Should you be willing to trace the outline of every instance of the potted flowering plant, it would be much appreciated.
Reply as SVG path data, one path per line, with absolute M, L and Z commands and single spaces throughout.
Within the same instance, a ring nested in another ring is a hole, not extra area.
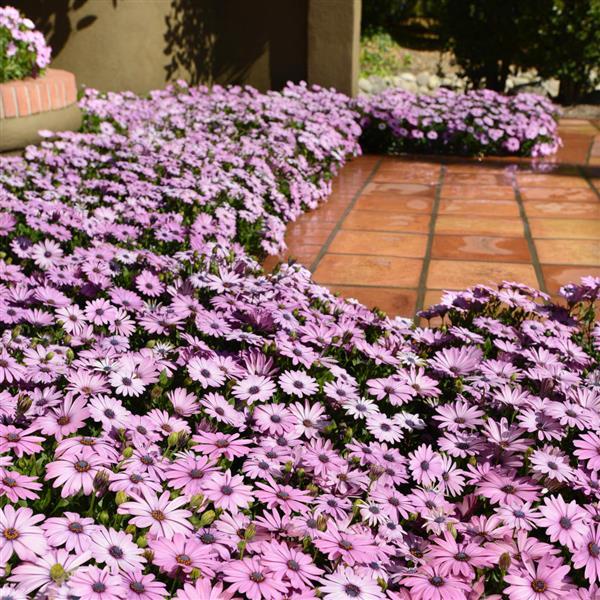
M 20 14 L 14 7 L 2 7 L 0 11 L 0 151 L 17 149 L 39 140 L 38 131 L 42 129 L 63 130 L 79 128 L 80 117 L 76 102 L 77 94 L 75 78 L 73 74 L 65 71 L 46 68 L 50 62 L 51 50 L 41 33 L 35 30 L 34 23 Z

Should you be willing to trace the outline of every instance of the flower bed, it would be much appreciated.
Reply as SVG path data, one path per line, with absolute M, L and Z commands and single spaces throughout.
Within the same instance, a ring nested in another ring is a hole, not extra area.
M 448 295 L 424 316 L 444 316 L 448 325 L 435 329 L 416 327 L 339 298 L 312 282 L 306 268 L 285 265 L 273 276 L 264 275 L 251 253 L 280 248 L 284 223 L 327 193 L 328 179 L 348 154 L 357 153 L 355 117 L 339 95 L 293 85 L 280 94 L 217 88 L 213 93 L 178 87 L 142 100 L 126 95 L 86 98 L 88 134 L 63 134 L 20 157 L 0 160 L 0 317 L 3 327 L 0 351 L 0 568 L 0 594 L 20 600 L 28 595 L 89 600 L 230 599 L 327 599 L 468 599 L 505 592 L 513 599 L 591 598 L 598 578 L 600 401 L 598 364 L 600 327 L 594 327 L 591 306 L 600 293 L 600 280 L 591 278 L 563 290 L 570 310 L 546 303 L 546 295 L 513 283 Z
M 538 95 L 523 93 L 512 96 L 505 96 L 489 90 L 471 91 L 463 94 L 441 89 L 434 95 L 420 95 L 398 89 L 390 89 L 372 96 L 359 98 L 356 103 L 362 114 L 361 124 L 363 128 L 361 143 L 366 152 L 378 152 L 395 153 L 404 152 L 437 154 L 545 156 L 555 153 L 560 144 L 556 120 L 557 110 L 550 101 Z

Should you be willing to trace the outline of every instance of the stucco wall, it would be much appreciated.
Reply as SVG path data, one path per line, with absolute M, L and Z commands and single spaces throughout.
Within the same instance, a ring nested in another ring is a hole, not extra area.
M 79 83 L 105 91 L 129 89 L 141 94 L 180 77 L 192 82 L 248 83 L 262 89 L 279 88 L 288 80 L 298 81 L 307 78 L 307 30 L 308 0 L 13 0 L 10 4 L 16 6 L 37 23 L 55 50 L 52 66 L 74 72 Z

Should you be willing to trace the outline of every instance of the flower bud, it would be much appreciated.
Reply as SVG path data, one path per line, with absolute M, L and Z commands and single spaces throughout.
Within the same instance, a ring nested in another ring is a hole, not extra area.
M 317 530 L 325 532 L 327 529 L 327 519 L 324 515 L 320 515 L 317 519 Z
M 147 548 L 148 542 L 146 536 L 142 535 L 136 539 L 136 543 L 141 549 Z
M 133 536 L 137 531 L 136 526 L 131 524 L 129 524 L 125 529 L 126 533 L 127 533 Z
M 116 502 L 117 506 L 119 506 L 124 503 L 128 501 L 128 495 L 123 491 L 121 490 L 116 493 Z
M 132 457 L 133 455 L 133 448 L 131 447 L 127 447 L 123 449 L 122 454 L 122 455 L 124 459 L 128 459 Z
M 247 541 L 251 540 L 255 535 L 256 533 L 256 528 L 254 524 L 250 523 L 246 529 L 244 533 L 244 539 Z
M 506 572 L 510 566 L 511 564 L 511 558 L 509 553 L 507 552 L 508 553 L 504 553 L 500 556 L 499 563 L 500 569 L 504 572 Z
M 201 494 L 197 494 L 192 496 L 190 500 L 190 504 L 193 508 L 198 509 L 202 506 L 204 500 L 204 496 Z
M 104 510 L 99 513 L 97 518 L 98 522 L 102 524 L 103 525 L 107 525 L 110 521 L 110 517 L 109 513 L 105 510 Z
M 210 510 L 202 514 L 200 521 L 200 523 L 201 527 L 205 527 L 213 523 L 216 517 L 216 515 L 214 511 Z
M 149 562 L 151 563 L 154 557 L 154 555 L 153 551 L 147 548 L 146 548 L 143 553 L 144 558 Z

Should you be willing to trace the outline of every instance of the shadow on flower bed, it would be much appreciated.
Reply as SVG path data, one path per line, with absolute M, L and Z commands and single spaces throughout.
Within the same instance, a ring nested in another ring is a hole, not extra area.
M 332 294 L 299 265 L 283 265 L 274 276 L 265 275 L 250 253 L 279 249 L 285 223 L 327 193 L 332 172 L 357 150 L 358 126 L 345 98 L 329 91 L 290 85 L 283 93 L 258 94 L 254 90 L 169 88 L 142 100 L 128 94 L 86 95 L 87 133 L 62 134 L 19 157 L 0 158 L 0 419 L 0 590 L 13 597 L 145 598 L 278 600 L 300 598 L 383 600 L 473 600 L 504 592 L 512 600 L 535 597 L 530 590 L 546 590 L 544 600 L 566 598 L 593 599 L 600 574 L 600 436 L 600 325 L 594 323 L 593 303 L 600 295 L 600 278 L 562 289 L 566 308 L 549 303 L 547 295 L 514 282 L 449 294 L 425 316 L 444 316 L 445 326 L 433 329 L 390 318 Z M 241 223 L 257 224 L 250 236 Z

